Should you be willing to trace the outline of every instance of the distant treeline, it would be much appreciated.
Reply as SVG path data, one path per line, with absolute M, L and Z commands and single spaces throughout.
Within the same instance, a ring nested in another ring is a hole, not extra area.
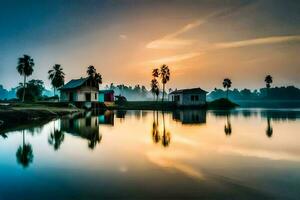
M 112 82 L 110 85 L 106 85 L 105 88 L 105 89 L 114 90 L 116 96 L 117 95 L 121 95 L 126 97 L 128 99 L 126 100 L 134 101 L 149 100 L 153 100 L 153 93 L 152 95 L 151 91 L 148 91 L 145 86 L 141 85 L 130 86 L 122 84 L 116 85 L 115 86 Z M 161 91 L 160 93 L 162 93 Z
M 289 86 L 285 87 L 264 88 L 253 90 L 247 89 L 237 90 L 239 89 L 228 90 L 228 98 L 232 100 L 300 100 L 300 89 L 293 86 Z M 218 89 L 216 87 L 216 89 L 208 94 L 207 99 L 208 100 L 213 100 L 226 97 L 226 90 Z
M 253 90 L 247 89 L 237 90 L 239 89 L 228 90 L 228 97 L 229 99 L 238 101 L 243 100 L 300 100 L 300 89 L 293 86 L 289 86 L 285 87 L 277 87 L 266 89 L 268 88 L 264 88 Z M 125 96 L 128 100 L 133 101 L 154 100 L 155 98 L 152 92 L 142 85 L 138 85 L 132 86 L 121 84 L 115 86 L 112 82 L 110 85 L 106 85 L 104 89 L 110 89 L 115 91 L 115 95 L 120 95 Z M 20 87 L 13 88 L 9 90 L 4 88 L 0 85 L 0 100 L 9 99 L 13 99 L 17 98 L 17 92 Z M 217 99 L 226 97 L 226 90 L 218 89 L 216 89 L 207 94 L 207 100 L 210 101 Z M 53 92 L 48 90 L 43 87 L 42 96 L 49 96 L 47 97 L 53 96 Z M 160 91 L 160 98 L 162 95 L 162 91 Z M 173 90 L 169 89 L 169 92 Z

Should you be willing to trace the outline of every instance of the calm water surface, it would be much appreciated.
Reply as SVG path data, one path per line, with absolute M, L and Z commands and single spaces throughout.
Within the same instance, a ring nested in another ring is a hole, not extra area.
M 97 113 L 88 113 L 84 115 L 76 115 L 53 121 L 38 127 L 34 127 L 18 131 L 10 132 L 0 138 L 0 199 L 110 199 L 114 198 L 129 199 L 181 199 L 185 197 L 197 199 L 300 199 L 300 110 L 270 110 L 258 109 L 244 110 L 240 109 L 231 111 L 199 111 L 195 110 L 170 112 L 136 111 L 125 111 Z

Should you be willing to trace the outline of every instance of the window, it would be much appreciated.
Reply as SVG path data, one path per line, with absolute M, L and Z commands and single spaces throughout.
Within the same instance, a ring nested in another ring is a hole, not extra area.
M 194 95 L 191 95 L 191 101 L 194 101 Z
M 97 100 L 97 93 L 95 93 L 95 100 Z
M 191 95 L 191 101 L 199 101 L 199 96 L 197 95 Z
M 180 101 L 180 96 L 179 95 L 175 95 L 174 99 L 175 99 L 176 102 Z

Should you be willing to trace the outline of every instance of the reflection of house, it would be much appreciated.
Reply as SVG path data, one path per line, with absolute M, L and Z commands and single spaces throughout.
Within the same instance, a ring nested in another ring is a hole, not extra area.
M 97 83 L 89 78 L 82 78 L 78 79 L 74 79 L 70 81 L 62 87 L 60 89 L 60 101 L 65 102 L 98 102 L 98 93 L 99 87 Z
M 200 88 L 191 88 L 193 89 L 188 89 L 176 90 L 170 93 L 169 95 L 169 99 L 172 101 L 177 103 L 177 105 L 182 106 L 201 106 L 206 104 L 206 93 L 208 93 Z
M 174 120 L 182 122 L 182 124 L 202 124 L 206 123 L 206 111 L 204 110 L 180 110 L 182 111 L 177 110 L 175 111 L 174 111 L 172 116 Z
M 99 93 L 99 102 L 114 102 L 114 91 L 112 90 L 100 90 Z
M 99 124 L 101 124 L 114 125 L 114 112 L 112 111 L 107 110 L 109 111 L 105 111 L 103 115 L 99 115 L 98 118 Z

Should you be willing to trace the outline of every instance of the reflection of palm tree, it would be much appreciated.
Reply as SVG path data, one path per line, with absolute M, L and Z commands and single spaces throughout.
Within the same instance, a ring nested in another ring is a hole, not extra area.
M 164 112 L 162 112 L 163 118 L 163 132 L 162 141 L 162 145 L 165 147 L 169 146 L 171 138 L 171 135 L 169 131 L 166 131 L 165 127 Z
M 48 143 L 51 145 L 53 145 L 54 149 L 54 150 L 58 150 L 60 147 L 60 146 L 64 140 L 64 133 L 60 130 L 56 130 L 55 125 L 55 121 L 54 124 L 54 129 L 52 133 L 50 135 L 48 139 Z
M 267 117 L 267 125 L 266 134 L 268 137 L 272 137 L 273 131 L 273 129 L 270 122 L 270 117 Z
M 16 153 L 17 161 L 20 165 L 21 164 L 24 168 L 29 166 L 29 165 L 33 160 L 33 153 L 32 146 L 30 144 L 26 144 L 25 142 L 25 138 L 24 131 L 23 129 L 23 143 L 21 147 L 20 145 Z
M 226 135 L 231 135 L 232 131 L 231 125 L 228 113 L 226 116 L 227 120 L 227 122 L 224 127 L 224 131 Z
M 152 138 L 154 143 L 158 143 L 160 140 L 161 139 L 160 136 L 158 128 L 158 123 L 156 121 L 155 115 L 155 111 L 153 111 L 153 119 L 152 134 Z
M 95 131 L 96 132 L 93 132 L 90 136 L 89 134 L 88 139 L 89 143 L 88 141 L 88 146 L 90 149 L 94 149 L 96 147 L 97 143 L 100 143 L 102 139 L 102 135 Z

